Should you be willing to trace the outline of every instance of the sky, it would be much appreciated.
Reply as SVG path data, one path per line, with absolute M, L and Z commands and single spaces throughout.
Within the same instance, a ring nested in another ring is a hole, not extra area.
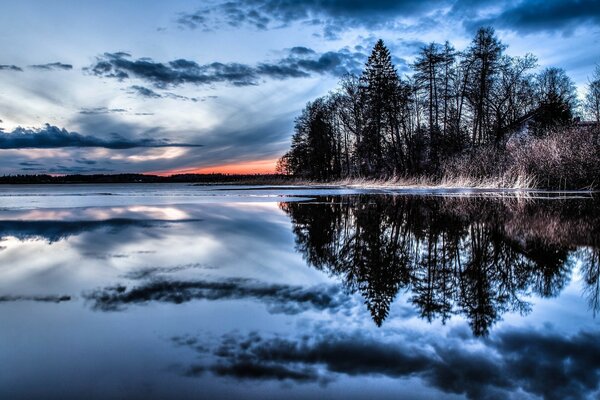
M 539 68 L 551 66 L 563 67 L 575 82 L 581 97 L 595 64 L 600 63 L 600 0 L 524 0 L 520 1 L 484 0 L 343 0 L 117 1 L 21 0 L 17 2 L 0 1 L 0 174 L 149 173 L 169 174 L 202 172 L 257 173 L 273 172 L 276 160 L 289 148 L 294 119 L 308 101 L 334 90 L 341 74 L 360 72 L 374 43 L 381 37 L 390 49 L 399 74 L 408 74 L 416 53 L 425 43 L 450 41 L 459 51 L 467 47 L 477 27 L 494 26 L 499 38 L 508 45 L 507 54 L 517 56 L 532 53 L 538 57 Z

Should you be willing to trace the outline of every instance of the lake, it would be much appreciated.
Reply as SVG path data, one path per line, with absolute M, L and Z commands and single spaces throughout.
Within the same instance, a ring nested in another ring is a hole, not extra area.
M 275 399 L 519 398 L 530 399 L 599 398 L 600 374 L 600 198 L 591 194 L 505 193 L 418 190 L 406 191 L 336 188 L 211 186 L 137 184 L 133 185 L 1 186 L 0 200 L 0 399 L 208 398 Z

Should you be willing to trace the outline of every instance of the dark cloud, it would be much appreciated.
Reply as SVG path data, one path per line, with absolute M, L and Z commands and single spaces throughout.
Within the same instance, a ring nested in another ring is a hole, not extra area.
M 345 305 L 349 299 L 337 286 L 318 286 L 307 288 L 302 287 L 267 283 L 244 279 L 231 279 L 220 281 L 170 281 L 162 280 L 153 280 L 136 287 L 128 288 L 124 286 L 116 286 L 99 289 L 83 296 L 92 302 L 92 307 L 97 310 L 108 311 L 119 311 L 130 305 L 137 304 L 145 304 L 149 302 L 164 302 L 178 304 L 195 300 L 212 300 L 255 299 L 266 304 L 270 312 L 276 313 L 295 314 L 310 310 L 323 310 L 336 311 Z
M 162 95 L 156 92 L 151 89 L 141 86 L 137 85 L 130 86 L 130 88 L 135 94 L 137 94 L 142 97 L 153 98 L 160 98 L 163 96 Z
M 257 77 L 251 67 L 243 64 L 233 63 L 225 64 L 216 62 L 204 65 L 200 65 L 194 62 L 180 59 L 166 63 L 155 62 L 146 58 L 131 60 L 129 54 L 119 53 L 106 53 L 98 58 L 96 63 L 86 70 L 97 76 L 116 78 L 123 81 L 131 76 L 147 80 L 159 88 L 186 83 L 201 84 L 210 84 L 220 82 L 228 82 L 235 85 L 242 86 L 255 84 Z
M 451 18 L 458 24 L 462 23 L 470 30 L 489 25 L 525 33 L 541 31 L 562 31 L 567 33 L 580 26 L 588 24 L 596 25 L 600 24 L 600 3 L 595 0 L 522 0 L 514 2 L 502 0 L 498 1 L 484 0 L 480 1 L 466 0 L 435 0 L 429 1 L 407 0 L 400 1 L 390 0 L 365 1 L 361 0 L 308 0 L 304 1 L 284 0 L 233 0 L 198 9 L 196 12 L 180 14 L 177 22 L 181 28 L 213 31 L 228 27 L 238 28 L 249 27 L 260 30 L 281 28 L 296 23 L 318 27 L 322 30 L 320 36 L 331 40 L 339 38 L 340 33 L 346 30 L 359 27 L 371 29 L 392 28 L 400 18 L 415 18 L 417 22 L 412 23 L 412 27 L 425 26 L 434 27 L 440 17 Z
M 53 174 L 82 174 L 103 173 L 116 172 L 113 168 L 90 168 L 75 166 L 69 166 L 58 164 L 54 166 L 43 170 L 48 173 Z
M 0 65 L 0 71 L 2 70 L 17 71 L 22 72 L 23 70 L 23 69 L 17 66 L 13 65 Z
M 97 164 L 97 161 L 93 160 L 83 159 L 74 159 L 75 163 L 89 165 L 93 165 Z
M 51 71 L 52 70 L 70 70 L 74 67 L 70 64 L 66 64 L 59 62 L 55 62 L 53 63 L 42 64 L 34 65 L 30 65 L 30 68 L 41 70 Z
M 257 333 L 224 335 L 220 344 L 211 350 L 200 340 L 179 337 L 171 339 L 176 345 L 189 347 L 211 361 L 192 365 L 182 373 L 189 376 L 209 373 L 244 380 L 287 380 L 300 383 L 309 382 L 325 383 L 336 379 L 337 375 L 358 376 L 384 376 L 390 378 L 406 378 L 419 377 L 428 384 L 446 393 L 461 395 L 474 399 L 511 398 L 515 396 L 540 397 L 545 399 L 590 398 L 597 392 L 600 380 L 600 333 L 581 332 L 572 336 L 534 330 L 519 330 L 505 331 L 492 338 L 471 343 L 459 332 L 450 333 L 449 337 L 418 336 L 413 333 L 402 332 L 395 335 L 395 339 L 382 339 L 364 332 L 346 333 L 318 329 L 311 334 L 295 338 L 265 337 Z
M 86 136 L 47 124 L 43 129 L 28 129 L 19 127 L 9 133 L 0 133 L 0 149 L 42 148 L 44 149 L 70 147 L 101 147 L 111 149 L 128 149 L 140 147 L 152 148 L 161 147 L 200 147 L 202 145 L 182 143 L 172 143 L 164 139 L 159 140 L 151 139 L 127 139 L 115 134 L 113 134 L 111 139 L 104 139 L 92 136 Z
M 130 227 L 145 228 L 156 228 L 175 221 L 151 220 L 124 218 L 115 218 L 100 221 L 88 220 L 63 221 L 55 220 L 42 220 L 38 221 L 16 220 L 10 220 L 0 221 L 0 238 L 13 237 L 19 240 L 44 240 L 50 243 L 56 242 L 61 240 L 87 232 L 101 230 L 106 233 L 113 234 Z M 93 195 L 99 196 L 111 194 L 98 192 Z
M 309 48 L 301 46 L 297 46 L 290 49 L 290 54 L 293 55 L 300 55 L 302 56 L 307 55 L 313 54 L 317 53 L 313 50 Z
M 324 36 L 331 39 L 336 38 L 340 31 L 354 27 L 363 27 L 374 28 L 386 26 L 399 17 L 409 17 L 440 9 L 450 4 L 450 0 L 434 0 L 425 2 L 417 0 L 376 0 L 372 1 L 354 0 L 309 0 L 305 1 L 283 0 L 234 0 L 200 9 L 195 12 L 181 14 L 177 21 L 180 27 L 190 29 L 216 30 L 226 26 L 238 28 L 242 26 L 249 26 L 260 30 L 283 27 L 295 22 L 299 22 L 308 25 L 322 26 Z
M 598 389 L 600 381 L 600 337 L 599 333 L 581 332 L 570 337 L 562 336 L 555 332 L 531 332 L 524 330 L 505 332 L 490 344 L 501 354 L 505 362 L 504 368 L 506 372 L 511 374 L 513 379 L 520 383 L 525 391 L 537 394 L 546 399 L 584 398 L 588 394 Z
M 130 93 L 136 94 L 142 97 L 149 98 L 168 98 L 178 100 L 191 101 L 196 102 L 200 100 L 195 97 L 189 97 L 180 95 L 170 92 L 168 92 L 161 94 L 153 90 L 146 87 L 137 85 L 132 85 L 134 86 L 130 86 Z M 145 115 L 143 114 L 135 114 L 138 115 Z
M 560 31 L 568 33 L 579 27 L 587 25 L 600 25 L 600 2 L 596 0 L 527 0 L 514 3 L 509 3 L 497 13 L 481 18 L 465 19 L 465 25 L 471 29 L 490 25 L 502 29 L 509 29 L 521 33 L 529 33 L 545 31 Z
M 28 167 L 38 167 L 43 166 L 43 164 L 36 162 L 32 162 L 27 161 L 23 162 L 19 162 L 20 167 L 21 166 Z
M 127 110 L 120 108 L 114 108 L 110 109 L 106 107 L 97 107 L 93 108 L 83 108 L 78 112 L 81 114 L 91 115 L 102 114 L 119 113 L 123 113 L 127 112 Z
M 29 301 L 40 302 L 44 302 L 57 303 L 69 301 L 71 300 L 71 297 L 66 295 L 59 296 L 55 295 L 40 295 L 42 296 L 36 295 L 0 295 L 0 303 L 5 302 Z
M 204 264 L 198 263 L 191 263 L 187 264 L 173 266 L 161 267 L 149 267 L 138 269 L 132 270 L 123 276 L 129 279 L 140 280 L 154 278 L 164 274 L 169 274 L 191 269 L 208 269 L 212 268 Z
M 325 380 L 319 376 L 316 370 L 308 368 L 288 367 L 287 366 L 258 364 L 243 360 L 233 364 L 218 364 L 210 367 L 210 371 L 217 376 L 234 377 L 238 379 L 265 380 L 292 380 L 296 382 L 310 382 L 321 381 L 325 384 Z M 202 366 L 193 366 L 187 371 L 186 375 L 191 376 L 195 376 L 206 371 Z
M 142 79 L 161 89 L 186 83 L 200 85 L 205 85 L 217 83 L 227 83 L 237 86 L 257 85 L 261 79 L 283 79 L 308 77 L 312 74 L 340 76 L 346 73 L 359 71 L 367 56 L 363 53 L 346 49 L 319 54 L 312 50 L 304 47 L 295 47 L 288 50 L 286 55 L 280 59 L 272 61 L 260 63 L 254 66 L 238 63 L 224 63 L 216 62 L 201 65 L 193 61 L 180 59 L 164 63 L 156 62 L 148 58 L 132 59 L 129 55 L 121 53 L 106 53 L 97 59 L 97 62 L 86 70 L 94 75 L 122 80 L 132 77 Z M 189 99 L 183 96 L 168 94 L 162 95 L 143 86 L 134 85 L 130 87 L 136 94 L 146 97 L 169 97 Z

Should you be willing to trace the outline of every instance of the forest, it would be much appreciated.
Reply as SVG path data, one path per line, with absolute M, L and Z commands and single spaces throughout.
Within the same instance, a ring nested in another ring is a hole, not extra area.
M 277 170 L 282 174 L 320 181 L 333 181 L 347 178 L 388 179 L 419 177 L 435 182 L 464 179 L 470 182 L 481 180 L 495 181 L 498 186 L 521 186 L 558 189 L 567 188 L 578 189 L 599 187 L 600 179 L 600 66 L 596 66 L 586 88 L 585 101 L 579 101 L 574 83 L 562 68 L 555 67 L 539 68 L 535 55 L 513 56 L 506 54 L 507 47 L 497 36 L 492 27 L 479 28 L 466 50 L 458 51 L 449 43 L 431 43 L 421 48 L 407 76 L 401 76 L 394 65 L 392 56 L 381 39 L 376 43 L 361 75 L 344 75 L 335 91 L 308 103 L 296 120 L 290 150 L 278 161 Z

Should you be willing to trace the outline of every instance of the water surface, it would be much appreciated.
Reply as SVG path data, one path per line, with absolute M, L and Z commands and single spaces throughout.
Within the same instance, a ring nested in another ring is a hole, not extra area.
M 0 399 L 157 398 L 358 398 L 598 398 L 600 373 L 600 327 L 596 313 L 600 306 L 600 202 L 592 195 L 572 197 L 548 195 L 465 195 L 461 193 L 421 193 L 323 188 L 210 187 L 179 185 L 77 185 L 69 186 L 3 186 L 0 191 Z

